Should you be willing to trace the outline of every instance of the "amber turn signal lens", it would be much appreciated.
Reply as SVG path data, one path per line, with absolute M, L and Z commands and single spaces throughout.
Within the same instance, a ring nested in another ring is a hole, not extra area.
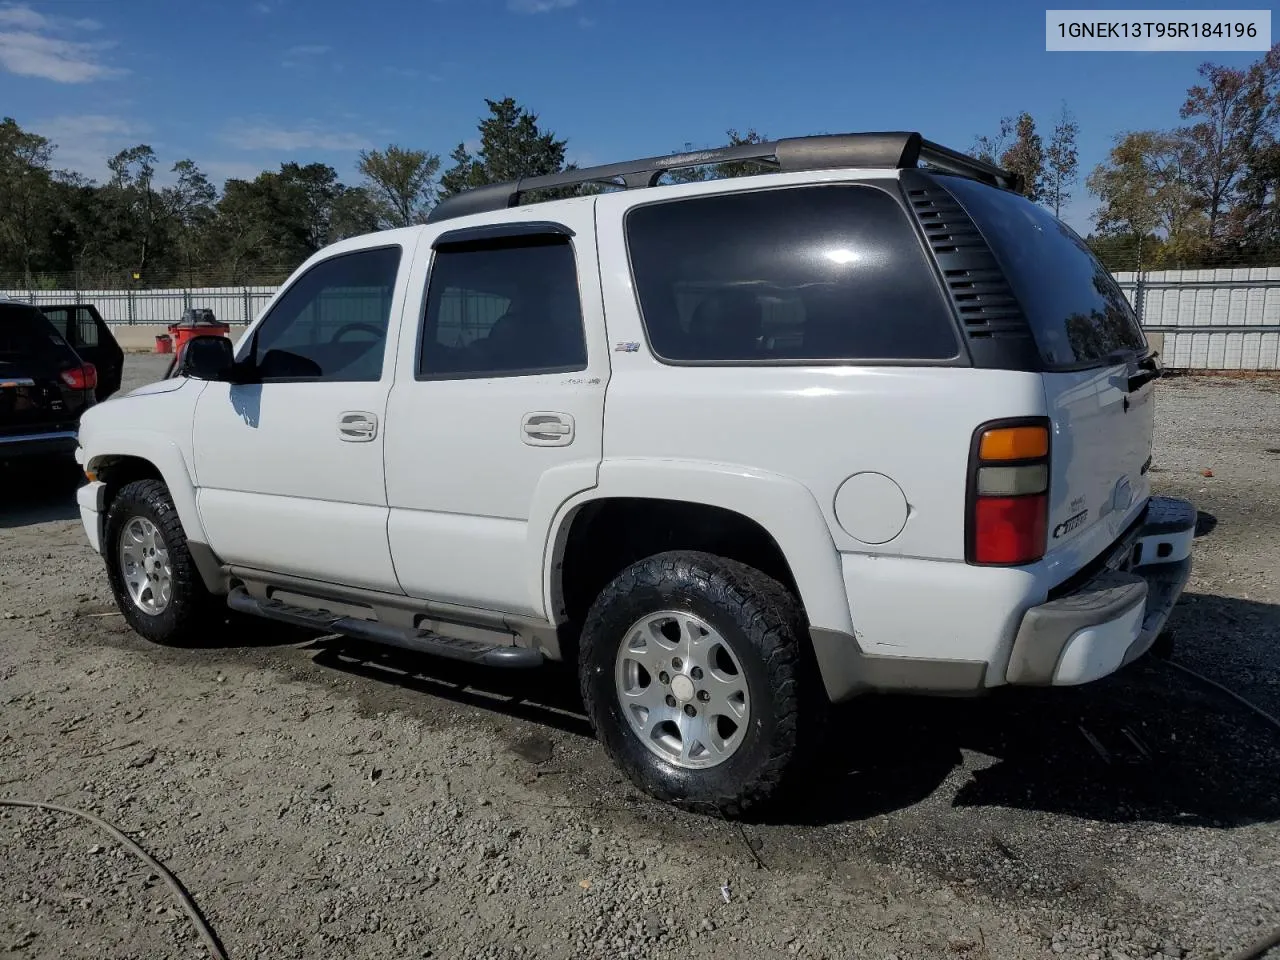
M 1007 461 L 1033 459 L 1047 456 L 1049 449 L 1049 435 L 1046 427 L 1038 426 L 1015 427 L 991 429 L 982 434 L 979 451 L 979 458 L 984 461 Z

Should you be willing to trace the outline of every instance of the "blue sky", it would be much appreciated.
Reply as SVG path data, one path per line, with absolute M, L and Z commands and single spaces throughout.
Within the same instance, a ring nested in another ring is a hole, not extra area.
M 1047 53 L 1044 49 L 1045 5 L 1013 2 L 968 6 L 943 0 L 864 4 L 819 0 L 653 1 L 647 4 L 602 0 L 97 0 L 0 0 L 0 112 L 58 142 L 57 163 L 102 178 L 106 156 L 134 143 L 151 143 L 165 167 L 188 155 L 217 180 L 250 175 L 288 159 L 328 161 L 352 183 L 358 150 L 394 142 L 447 154 L 459 141 L 473 141 L 486 97 L 514 96 L 569 143 L 570 157 L 581 163 L 604 162 L 723 142 L 725 128 L 753 126 L 773 137 L 854 130 L 916 129 L 942 143 L 968 150 L 976 133 L 996 130 L 1000 116 L 1028 109 L 1046 130 L 1064 99 L 1080 121 L 1081 176 L 1103 158 L 1117 131 L 1176 125 L 1182 100 L 1202 60 L 1247 65 L 1258 53 Z M 1066 218 L 1084 229 L 1093 205 L 1081 185 Z M 1203 9 L 1208 3 L 1166 3 L 1161 8 Z

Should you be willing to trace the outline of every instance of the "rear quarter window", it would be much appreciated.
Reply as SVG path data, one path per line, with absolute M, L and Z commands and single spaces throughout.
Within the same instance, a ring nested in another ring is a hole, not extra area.
M 1026 317 L 1044 363 L 1051 368 L 1078 368 L 1095 366 L 1147 351 L 1147 342 L 1134 312 L 1117 283 L 1079 235 L 1047 210 L 1016 194 L 959 177 L 940 176 L 936 178 L 962 205 L 989 245 Z
M 960 356 L 954 320 L 916 233 L 896 199 L 872 186 L 835 184 L 712 195 L 650 204 L 631 209 L 626 218 L 627 242 L 641 313 L 652 350 L 661 360 L 690 363 L 804 363 L 949 362 Z

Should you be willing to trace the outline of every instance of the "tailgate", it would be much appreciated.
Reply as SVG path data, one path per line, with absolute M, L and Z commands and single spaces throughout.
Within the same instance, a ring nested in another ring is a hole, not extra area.
M 75 429 L 75 412 L 69 409 L 63 385 L 60 381 L 43 376 L 29 376 L 13 365 L 0 361 L 0 435 L 16 435 L 53 429 Z
M 1051 424 L 1049 505 L 1045 557 L 1062 581 L 1107 549 L 1144 505 L 1148 495 L 1153 422 L 1153 383 L 1160 370 L 1133 311 L 1116 281 L 1077 234 L 1046 210 L 1016 194 L 958 178 L 948 178 L 948 188 L 965 208 L 988 243 L 1034 339 Z
M 1149 496 L 1155 385 L 1148 371 L 1136 369 L 1134 364 L 1123 363 L 1092 370 L 1043 374 L 1043 379 L 1052 427 L 1051 472 L 1047 556 L 1056 558 L 1073 568 L 1087 563 L 1117 539 Z

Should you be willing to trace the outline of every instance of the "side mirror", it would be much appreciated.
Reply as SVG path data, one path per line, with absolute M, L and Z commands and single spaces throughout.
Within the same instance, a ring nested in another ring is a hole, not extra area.
M 183 349 L 177 375 L 199 380 L 214 381 L 226 381 L 230 379 L 235 363 L 233 342 L 228 338 L 221 336 L 196 336 L 189 341 Z

